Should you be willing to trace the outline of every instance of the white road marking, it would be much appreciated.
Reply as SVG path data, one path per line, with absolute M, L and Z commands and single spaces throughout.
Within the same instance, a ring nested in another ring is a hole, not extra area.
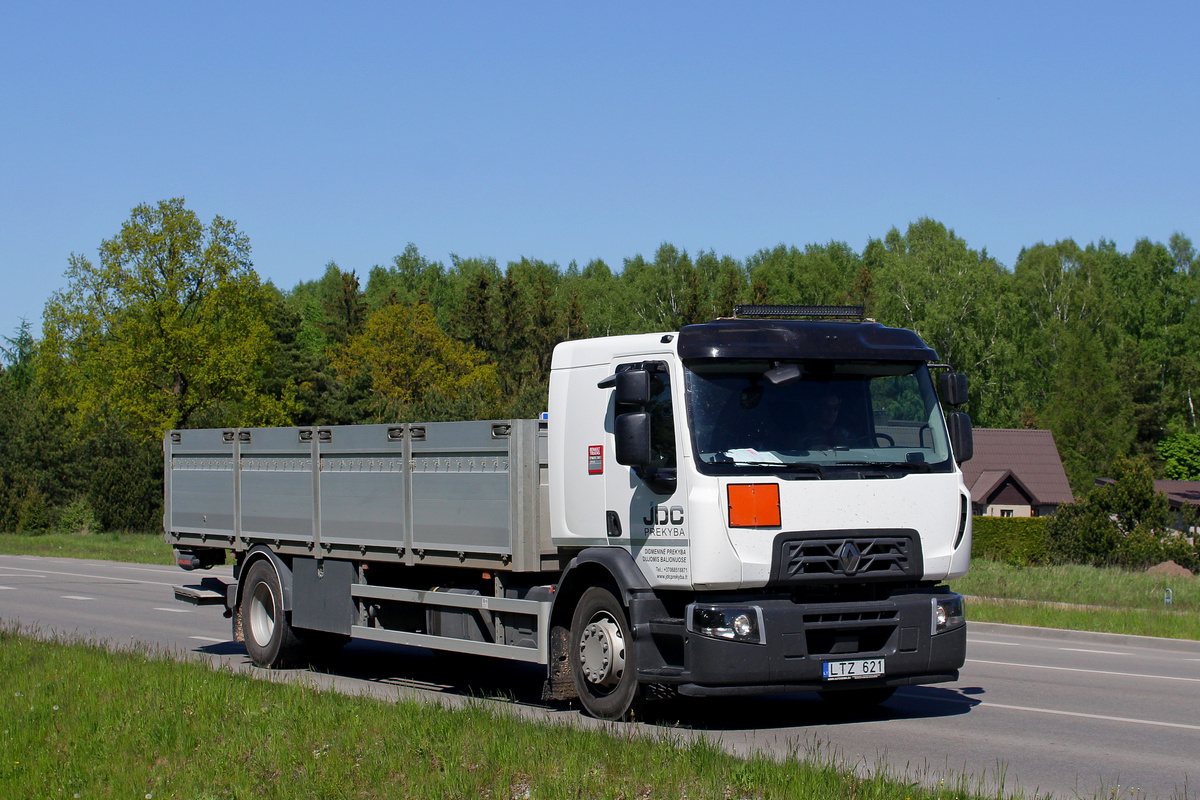
M 1020 643 L 1014 642 L 1005 642 L 988 640 L 968 638 L 968 644 L 975 644 L 997 645 L 1002 646 L 1020 646 Z
M 16 588 L 15 587 L 5 586 L 0 586 L 0 590 L 16 590 Z
M 60 597 L 60 599 L 67 599 L 83 601 L 91 601 L 96 598 L 91 597 L 72 595 L 65 595 Z
M 23 572 L 21 573 L 0 573 L 0 577 L 9 578 L 19 577 L 44 578 L 47 576 L 40 574 L 28 574 Z
M 158 573 L 168 573 L 183 572 L 178 566 L 166 566 L 168 565 L 152 566 L 147 565 L 142 566 L 119 564 L 114 564 L 117 568 L 133 571 L 148 571 Z
M 1170 680 L 1196 683 L 1200 683 L 1200 678 L 1196 678 L 1177 676 L 1170 676 L 1099 670 L 1077 668 L 992 661 L 975 659 L 967 659 L 968 662 L 975 663 L 1036 669 L 1106 675 L 1124 677 Z
M 214 643 L 222 643 L 226 641 L 225 639 L 203 636 L 194 635 L 189 637 L 190 639 Z
M 1128 723 L 1172 728 L 1196 731 L 1200 731 L 1200 725 L 1121 717 L 1088 713 L 1002 704 L 985 701 L 979 704 L 984 707 L 1053 715 L 1084 718 L 1104 721 Z
M 1058 650 L 1062 651 L 1079 652 L 1083 653 L 1100 654 L 1124 656 L 1134 655 L 1132 653 L 1115 651 L 1088 649 L 1064 647 L 1059 647 Z
M 174 613 L 191 613 L 191 609 L 179 608 L 156 607 L 152 610 Z
M 20 571 L 23 576 L 44 578 L 49 575 L 112 581 L 120 583 L 133 583 L 157 586 L 174 587 L 175 583 L 168 583 L 107 576 L 102 575 L 42 570 L 37 571 L 47 573 L 43 575 L 27 575 L 35 570 L 27 570 L 17 567 L 8 567 L 8 569 Z

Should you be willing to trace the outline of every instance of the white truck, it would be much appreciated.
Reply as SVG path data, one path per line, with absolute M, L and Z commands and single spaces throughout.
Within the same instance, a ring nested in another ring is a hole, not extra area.
M 233 556 L 233 582 L 213 577 L 174 590 L 183 602 L 221 605 L 255 665 L 280 667 L 356 638 L 535 662 L 547 666 L 546 699 L 578 698 L 586 712 L 603 719 L 621 719 L 650 693 L 701 696 L 817 691 L 830 702 L 858 705 L 884 702 L 898 686 L 955 680 L 966 656 L 962 597 L 941 583 L 966 574 L 971 546 L 970 498 L 958 465 L 971 457 L 970 419 L 960 411 L 943 415 L 930 373 L 938 357 L 915 333 L 862 320 L 860 310 L 831 307 L 742 307 L 736 317 L 683 327 L 679 332 L 599 338 L 558 344 L 554 353 L 545 419 L 248 429 L 175 430 L 165 434 L 165 534 L 184 570 L 209 568 Z M 956 407 L 966 401 L 966 377 L 943 371 L 939 383 L 942 403 Z

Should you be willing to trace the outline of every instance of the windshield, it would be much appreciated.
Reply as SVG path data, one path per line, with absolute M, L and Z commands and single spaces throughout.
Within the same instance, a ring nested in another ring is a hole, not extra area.
M 865 472 L 893 476 L 916 472 L 950 472 L 953 468 L 943 419 L 926 365 L 920 362 L 826 361 L 811 360 L 790 362 L 732 359 L 699 359 L 686 361 L 686 390 L 693 445 L 700 470 L 710 474 L 794 473 L 822 477 L 846 477 Z

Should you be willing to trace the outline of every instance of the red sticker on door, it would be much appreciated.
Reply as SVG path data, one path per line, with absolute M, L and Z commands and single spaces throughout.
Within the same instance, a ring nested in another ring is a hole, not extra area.
M 590 445 L 588 448 L 588 474 L 603 474 L 603 445 Z

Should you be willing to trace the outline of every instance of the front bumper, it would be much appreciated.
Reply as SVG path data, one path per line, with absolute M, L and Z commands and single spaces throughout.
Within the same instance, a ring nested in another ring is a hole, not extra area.
M 762 612 L 762 643 L 713 638 L 690 631 L 683 632 L 682 648 L 676 649 L 683 666 L 639 669 L 640 681 L 672 684 L 681 695 L 704 696 L 881 687 L 934 683 L 955 680 L 966 656 L 966 624 L 955 622 L 938 633 L 934 610 L 938 602 L 959 598 L 943 586 L 933 590 L 909 592 L 874 601 L 806 603 L 779 597 L 722 601 L 741 607 L 750 606 Z M 884 658 L 883 676 L 857 679 L 827 680 L 822 678 L 824 662 Z

